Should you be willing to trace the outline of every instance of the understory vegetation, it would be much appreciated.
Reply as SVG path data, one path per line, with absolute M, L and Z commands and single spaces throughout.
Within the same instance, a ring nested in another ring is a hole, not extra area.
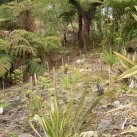
M 0 3 L 0 137 L 89 137 L 114 137 L 137 136 L 137 107 L 136 103 L 137 93 L 137 0 L 45 0 L 1 0 Z

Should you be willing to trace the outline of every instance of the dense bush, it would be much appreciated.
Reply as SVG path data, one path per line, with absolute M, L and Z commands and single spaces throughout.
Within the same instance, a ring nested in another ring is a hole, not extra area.
M 27 71 L 28 70 L 29 75 L 33 75 L 35 73 L 38 75 L 42 75 L 44 74 L 45 66 L 44 66 L 46 61 L 47 61 L 48 56 L 51 56 L 56 53 L 61 49 L 61 43 L 59 38 L 57 37 L 40 37 L 34 33 L 23 30 L 14 30 L 14 31 L 10 33 L 10 35 L 6 38 L 0 39 L 0 62 L 1 66 L 0 77 L 4 77 L 8 72 L 11 72 L 12 74 L 12 70 L 22 67 L 26 66 L 26 69 L 23 71 Z M 12 78 L 13 80 L 13 75 Z

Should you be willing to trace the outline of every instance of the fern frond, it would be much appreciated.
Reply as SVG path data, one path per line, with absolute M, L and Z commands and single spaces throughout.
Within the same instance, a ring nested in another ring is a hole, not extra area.
M 38 75 L 43 75 L 44 71 L 45 73 L 45 69 L 44 65 L 41 64 L 41 60 L 39 58 L 35 58 L 31 60 L 28 62 L 28 68 L 29 72 L 31 75 L 35 73 Z
M 20 15 L 21 12 L 25 10 L 28 10 L 32 8 L 32 2 L 29 0 L 24 0 L 20 2 L 14 1 L 12 1 L 5 5 L 2 5 L 2 8 L 6 8 L 13 11 L 13 16 L 15 16 L 15 17 Z
M 10 58 L 6 56 L 2 56 L 4 57 L 0 57 L 0 77 L 2 77 L 10 70 L 12 66 L 12 62 Z
M 9 45 L 8 41 L 1 39 L 0 40 L 0 49 L 1 51 L 5 51 L 9 49 Z
M 33 54 L 31 55 L 36 56 L 37 51 L 36 50 L 36 49 L 30 46 L 22 45 L 17 45 L 19 46 L 15 46 L 11 47 L 10 55 L 11 53 L 11 55 L 20 56 L 24 56 L 28 53 Z

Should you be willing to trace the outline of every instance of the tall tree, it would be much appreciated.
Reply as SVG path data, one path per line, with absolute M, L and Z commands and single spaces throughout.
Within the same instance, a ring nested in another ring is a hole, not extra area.
M 78 30 L 79 44 L 82 49 L 83 47 L 83 51 L 86 52 L 88 48 L 89 42 L 90 27 L 92 20 L 93 19 L 96 12 L 96 8 L 100 5 L 101 5 L 103 0 L 101 1 L 96 0 L 95 2 L 95 0 L 91 1 L 81 0 L 69 0 L 69 3 L 72 4 L 77 11 L 79 23 L 79 32 Z
M 31 17 L 31 11 L 33 6 L 33 2 L 29 0 L 25 0 L 9 1 L 7 0 L 7 2 L 3 2 L 0 8 L 1 14 L 0 12 L 0 17 L 4 19 L 2 23 L 7 26 L 4 27 L 9 30 L 13 30 L 17 28 L 21 28 L 26 30 L 28 31 L 32 31 L 33 29 L 33 21 Z M 4 13 L 5 11 L 5 15 L 1 15 Z M 13 26 L 14 24 L 16 26 Z M 11 25 L 12 23 L 13 25 Z M 2 26 L 3 28 L 3 25 Z

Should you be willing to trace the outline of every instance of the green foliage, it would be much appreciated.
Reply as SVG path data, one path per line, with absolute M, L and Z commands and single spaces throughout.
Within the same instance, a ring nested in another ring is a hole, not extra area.
M 1 65 L 0 70 L 0 77 L 4 77 L 5 74 L 8 73 L 12 66 L 12 62 L 10 58 L 6 56 L 2 56 L 4 57 L 0 57 L 0 67 Z
M 103 56 L 104 62 L 105 62 L 112 68 L 114 64 L 116 61 L 116 57 L 113 53 L 111 49 L 109 51 L 105 50 L 104 49 Z
M 36 120 L 43 130 L 46 136 L 53 137 L 67 137 L 71 136 L 74 137 L 79 136 L 81 132 L 85 130 L 90 124 L 90 122 L 92 118 L 93 111 L 99 104 L 99 102 L 109 93 L 106 93 L 103 95 L 97 98 L 94 103 L 90 106 L 86 112 L 82 114 L 83 110 L 84 110 L 85 100 L 87 94 L 87 90 L 85 89 L 80 99 L 80 101 L 77 108 L 75 108 L 74 107 L 73 99 L 71 99 L 67 106 L 64 110 L 60 111 L 56 98 L 52 99 L 51 101 L 51 105 L 50 116 L 45 115 L 41 117 L 39 115 L 35 115 L 35 118 Z M 41 137 L 41 135 L 40 134 L 30 120 L 30 124 L 33 129 L 38 136 Z M 83 123 L 86 119 L 87 121 L 87 123 L 83 125 Z M 74 108 L 76 110 L 77 111 L 73 112 Z
M 134 17 L 137 22 L 137 15 L 135 14 L 133 14 Z M 136 12 L 137 10 L 137 6 L 135 6 Z
M 102 79 L 102 78 L 98 76 L 94 76 L 93 78 L 95 82 L 96 83 L 100 83 Z
M 0 77 L 2 77 L 7 73 L 8 73 L 12 66 L 12 62 L 13 64 L 11 57 L 6 54 L 8 49 L 8 42 L 6 40 L 2 39 L 0 39 L 0 67 L 1 65 L 0 70 Z
M 60 51 L 62 47 L 61 46 L 61 41 L 59 37 L 51 36 L 52 37 L 48 37 L 44 38 L 45 44 L 45 50 L 48 52 L 46 53 L 51 53 L 55 52 Z
M 61 82 L 62 87 L 67 90 L 71 88 L 72 83 L 72 79 L 67 76 L 63 76 L 65 77 L 62 77 L 60 82 Z
M 72 73 L 72 77 L 73 81 L 77 81 L 80 80 L 81 76 L 81 73 L 79 68 L 73 68 Z
M 52 85 L 51 79 L 47 76 L 45 77 L 40 76 L 38 79 L 38 83 L 41 88 L 46 89 L 50 88 Z
M 127 78 L 132 76 L 137 77 L 136 74 L 137 76 L 137 64 L 136 66 L 137 63 L 123 55 L 119 53 L 115 52 L 114 52 L 117 57 L 119 58 L 122 63 L 121 62 L 122 66 L 123 68 L 124 66 L 125 71 L 117 78 L 120 79 Z
M 17 137 L 17 134 L 13 131 L 9 133 L 9 137 Z
M 28 92 L 27 90 L 26 99 L 26 106 L 28 111 L 29 117 L 33 117 L 35 113 L 36 114 L 41 114 L 42 113 L 43 105 L 41 96 L 35 91 L 33 91 L 29 90 Z
M 120 87 L 119 91 L 122 93 L 129 93 L 129 86 L 125 84 L 122 84 Z
M 41 53 L 42 54 L 44 54 L 45 53 L 46 55 L 52 52 L 52 53 L 55 52 L 59 51 L 61 48 L 61 42 L 59 38 L 60 37 L 53 37 L 55 36 L 49 37 L 40 37 L 34 33 L 23 30 L 16 30 L 12 32 L 9 37 L 9 40 L 11 51 L 10 51 L 12 55 L 21 56 L 28 54 L 28 53 L 32 55 L 33 56 L 38 56 L 42 57 Z
M 13 84 L 22 84 L 23 82 L 23 75 L 21 70 L 20 69 L 16 69 L 16 71 L 15 69 L 11 75 L 11 77 Z
M 102 34 L 98 35 L 103 37 L 102 38 L 101 44 L 102 46 L 106 46 L 107 45 L 109 47 L 115 46 L 117 50 L 128 45 L 127 43 L 133 39 L 136 38 L 137 25 L 135 20 L 134 19 L 131 15 L 132 13 L 135 14 L 134 4 L 135 5 L 136 5 L 136 1 L 134 0 L 105 0 L 103 6 L 104 7 L 103 14 L 101 14 L 102 8 L 102 6 L 97 16 L 97 17 L 100 20 L 95 22 L 99 25 L 98 26 L 97 30 Z
M 137 57 L 136 53 L 131 54 L 127 53 L 128 52 L 124 49 L 122 52 L 122 54 L 115 52 L 113 53 L 117 56 L 118 60 L 116 64 L 116 69 L 117 69 L 121 72 L 123 72 L 131 68 L 137 64 Z
M 11 105 L 8 99 L 5 99 L 4 102 L 0 103 L 0 107 L 3 107 L 5 109 L 9 109 Z
M 122 79 L 127 78 L 132 76 L 136 76 L 137 74 L 137 65 L 127 70 L 122 74 L 119 76 L 119 79 Z
M 24 66 L 26 65 L 28 68 L 30 75 L 32 75 L 35 73 L 38 75 L 43 75 L 45 71 L 45 69 L 44 64 L 49 54 L 50 55 L 59 52 L 61 49 L 61 42 L 59 38 L 60 37 L 53 37 L 55 36 L 49 37 L 40 37 L 34 33 L 23 30 L 14 30 L 14 31 L 10 33 L 9 37 L 5 40 L 4 39 L 0 39 L 0 66 L 1 64 L 0 73 L 0 77 L 4 76 L 11 68 L 13 63 L 13 67 L 16 63 L 17 66 L 20 66 L 21 61 L 18 61 L 22 59 L 23 56 L 24 60 Z M 12 59 L 13 57 L 15 62 L 13 62 L 12 63 Z
M 24 15 L 26 11 L 31 11 L 31 10 L 33 6 L 33 2 L 29 0 L 21 0 L 17 1 L 11 0 L 4 3 L 5 4 L 0 5 L 0 18 L 3 20 L 0 20 L 0 29 L 5 30 L 12 30 L 22 28 L 24 22 L 21 20 L 23 20 L 25 16 Z
M 43 64 L 42 66 L 41 60 L 39 58 L 35 58 L 33 59 L 28 61 L 28 65 L 27 63 L 28 69 L 30 74 L 32 75 L 36 73 L 38 75 L 43 75 L 45 71 L 45 68 Z

